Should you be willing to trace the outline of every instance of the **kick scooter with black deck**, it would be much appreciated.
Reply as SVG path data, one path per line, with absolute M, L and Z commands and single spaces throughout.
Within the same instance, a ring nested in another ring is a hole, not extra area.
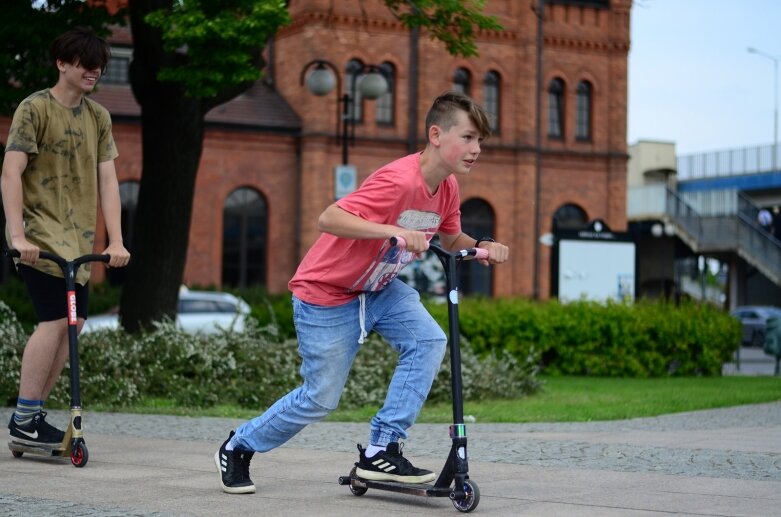
M 20 458 L 25 453 L 50 457 L 70 457 L 71 463 L 76 467 L 85 467 L 89 457 L 82 430 L 82 413 L 80 393 L 77 318 L 75 283 L 76 272 L 81 265 L 91 262 L 109 262 L 111 256 L 90 254 L 82 256 L 70 261 L 49 252 L 41 251 L 39 257 L 56 263 L 61 269 L 64 275 L 66 288 L 66 296 L 65 301 L 67 308 L 70 375 L 70 421 L 65 433 L 63 441 L 59 445 L 36 444 L 29 442 L 22 442 L 12 437 L 7 444 L 14 457 Z M 21 254 L 16 250 L 5 250 L 5 256 L 12 258 L 18 258 Z
M 448 309 L 448 327 L 450 350 L 453 415 L 453 425 L 450 426 L 451 450 L 439 477 L 433 485 L 369 480 L 358 477 L 356 473 L 357 465 L 353 467 L 348 476 L 340 476 L 337 482 L 341 485 L 348 485 L 352 493 L 357 496 L 365 494 L 369 488 L 427 497 L 449 497 L 457 510 L 466 513 L 473 511 L 479 503 L 480 495 L 478 485 L 468 476 L 467 441 L 463 413 L 462 385 L 458 307 L 459 297 L 457 282 L 457 266 L 460 261 L 469 258 L 485 259 L 489 256 L 487 250 L 479 248 L 466 249 L 451 253 L 435 245 L 430 245 L 429 250 L 435 253 L 442 263 L 445 271 Z M 406 248 L 406 242 L 401 237 L 395 237 L 390 240 L 391 245 Z

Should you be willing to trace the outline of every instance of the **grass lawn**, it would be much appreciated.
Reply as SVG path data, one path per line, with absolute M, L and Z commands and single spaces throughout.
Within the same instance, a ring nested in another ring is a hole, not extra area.
M 781 377 L 748 377 L 730 376 L 711 378 L 665 378 L 649 379 L 574 377 L 542 377 L 544 387 L 542 391 L 532 396 L 520 399 L 471 402 L 466 400 L 464 414 L 474 416 L 477 422 L 564 422 L 610 420 L 654 416 L 663 414 L 774 401 L 781 401 Z M 264 408 L 253 410 L 224 405 L 201 409 L 178 407 L 170 401 L 155 399 L 133 407 L 93 407 L 92 410 L 111 410 L 129 412 L 248 418 L 256 417 Z M 452 421 L 452 407 L 448 404 L 427 404 L 417 422 L 444 423 Z M 365 407 L 358 409 L 340 409 L 328 417 L 329 421 L 367 422 L 376 411 L 377 407 Z

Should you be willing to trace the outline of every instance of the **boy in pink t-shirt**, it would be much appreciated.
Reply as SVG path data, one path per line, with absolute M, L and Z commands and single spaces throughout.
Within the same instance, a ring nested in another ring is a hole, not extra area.
M 427 146 L 422 152 L 406 156 L 378 169 L 354 192 L 326 208 L 317 222 L 322 234 L 306 255 L 288 286 L 293 294 L 294 318 L 302 361 L 303 385 L 285 395 L 260 416 L 247 422 L 230 435 L 214 456 L 223 490 L 229 493 L 252 493 L 256 489 L 249 476 L 249 464 L 254 452 L 266 452 L 283 444 L 307 425 L 320 420 L 336 409 L 353 361 L 368 332 L 377 331 L 400 355 L 384 404 L 371 421 L 368 448 L 359 448 L 358 476 L 366 479 L 416 483 L 432 482 L 437 476 L 431 471 L 415 467 L 402 455 L 399 443 L 414 422 L 426 398 L 444 356 L 447 337 L 420 302 L 419 293 L 395 277 L 416 254 L 427 250 L 429 240 L 437 233 L 444 249 L 454 250 L 480 246 L 490 253 L 483 265 L 503 263 L 508 259 L 508 247 L 490 240 L 477 240 L 461 232 L 459 190 L 455 175 L 468 175 L 480 152 L 480 142 L 491 133 L 485 111 L 466 96 L 452 91 L 436 98 L 426 118 Z M 389 245 L 390 237 L 402 237 L 408 245 L 404 250 Z

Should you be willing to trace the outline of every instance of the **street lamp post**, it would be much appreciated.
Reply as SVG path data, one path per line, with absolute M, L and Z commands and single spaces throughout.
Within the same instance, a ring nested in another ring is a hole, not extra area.
M 774 67 L 774 134 L 773 151 L 772 164 L 774 171 L 777 167 L 778 145 L 778 64 L 781 59 L 780 57 L 774 56 L 752 47 L 748 47 L 747 52 L 755 54 L 764 57 L 773 61 Z
M 363 77 L 358 85 L 362 98 L 374 100 L 380 97 L 388 91 L 388 82 L 381 68 L 376 65 L 360 65 L 352 70 L 350 88 L 340 96 L 337 106 L 337 129 L 338 141 L 342 146 L 342 165 L 349 165 L 349 153 L 348 146 L 354 144 L 355 138 L 355 103 L 356 85 L 359 74 Z M 336 87 L 337 92 L 341 90 L 341 79 L 338 71 L 333 64 L 325 60 L 317 59 L 307 64 L 301 72 L 301 85 L 306 84 L 308 90 L 315 95 L 324 96 L 328 94 Z M 310 68 L 315 68 L 307 75 Z M 341 103 L 341 115 L 339 108 Z

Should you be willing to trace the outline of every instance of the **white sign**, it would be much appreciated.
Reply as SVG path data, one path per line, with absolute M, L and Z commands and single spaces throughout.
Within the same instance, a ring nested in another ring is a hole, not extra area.
M 354 191 L 357 186 L 357 168 L 353 165 L 337 165 L 335 168 L 335 197 L 337 200 Z
M 571 240 L 561 239 L 559 246 L 558 298 L 563 301 L 574 301 L 582 298 L 601 301 L 611 299 L 615 301 L 634 300 L 635 268 L 635 246 L 634 242 L 586 240 Z

